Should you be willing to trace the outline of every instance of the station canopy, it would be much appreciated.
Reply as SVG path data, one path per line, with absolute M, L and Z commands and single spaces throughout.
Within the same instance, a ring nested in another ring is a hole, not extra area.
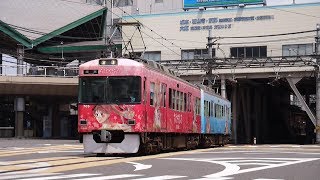
M 95 53 L 107 49 L 103 40 L 107 9 L 101 5 L 85 3 L 79 0 L 0 0 L 0 53 L 7 54 L 13 56 L 17 56 L 17 49 L 20 45 L 24 50 L 24 61 L 34 64 L 40 64 L 49 60 L 53 62 L 78 60 L 91 58 L 97 54 Z

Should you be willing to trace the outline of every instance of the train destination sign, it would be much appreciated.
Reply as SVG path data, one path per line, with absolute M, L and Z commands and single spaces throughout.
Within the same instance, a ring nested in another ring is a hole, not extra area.
M 261 21 L 272 20 L 274 19 L 274 15 L 263 15 L 259 16 L 249 16 L 233 17 L 235 18 L 230 17 L 226 17 L 220 18 L 216 17 L 206 18 L 184 19 L 180 20 L 180 30 L 181 32 L 192 31 L 196 31 L 213 29 L 217 30 L 224 29 L 231 29 L 232 27 L 235 23 L 248 22 Z
M 221 7 L 232 6 L 236 6 L 240 4 L 247 5 L 265 4 L 265 0 L 184 0 L 184 9 L 188 9 L 202 7 Z

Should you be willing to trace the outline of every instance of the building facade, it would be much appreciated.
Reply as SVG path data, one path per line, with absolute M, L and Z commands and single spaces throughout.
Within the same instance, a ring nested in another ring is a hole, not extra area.
M 124 15 L 121 22 L 134 22 L 138 21 L 142 23 L 142 37 L 136 33 L 131 40 L 135 52 L 141 52 L 146 46 L 145 59 L 164 60 L 192 59 L 207 56 L 208 31 L 212 29 L 212 36 L 215 43 L 213 52 L 213 56 L 223 58 L 228 57 L 244 57 L 246 58 L 257 57 L 311 55 L 315 53 L 315 48 L 316 26 L 320 23 L 318 15 L 320 11 L 320 3 L 311 3 L 309 4 L 296 4 L 275 6 L 235 7 L 231 8 L 209 9 L 200 9 L 185 11 L 180 6 L 180 12 L 173 12 L 141 14 Z M 134 34 L 135 28 L 129 27 L 124 27 L 123 30 L 128 37 L 132 34 Z M 130 41 L 124 35 L 124 41 Z

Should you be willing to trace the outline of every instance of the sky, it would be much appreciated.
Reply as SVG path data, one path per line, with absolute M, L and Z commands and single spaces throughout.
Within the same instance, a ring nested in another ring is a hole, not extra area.
M 292 4 L 293 2 L 293 0 L 266 0 L 267 4 L 267 5 L 271 6 L 274 5 L 279 5 Z M 295 3 L 299 4 L 304 3 L 319 2 L 320 2 L 320 0 L 295 0 Z

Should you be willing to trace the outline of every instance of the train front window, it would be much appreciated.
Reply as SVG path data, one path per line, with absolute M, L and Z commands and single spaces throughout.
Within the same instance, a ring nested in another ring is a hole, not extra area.
M 137 76 L 123 76 L 121 77 L 84 77 L 80 79 L 79 100 L 80 103 L 96 103 L 117 104 L 135 104 L 141 102 L 141 78 Z

